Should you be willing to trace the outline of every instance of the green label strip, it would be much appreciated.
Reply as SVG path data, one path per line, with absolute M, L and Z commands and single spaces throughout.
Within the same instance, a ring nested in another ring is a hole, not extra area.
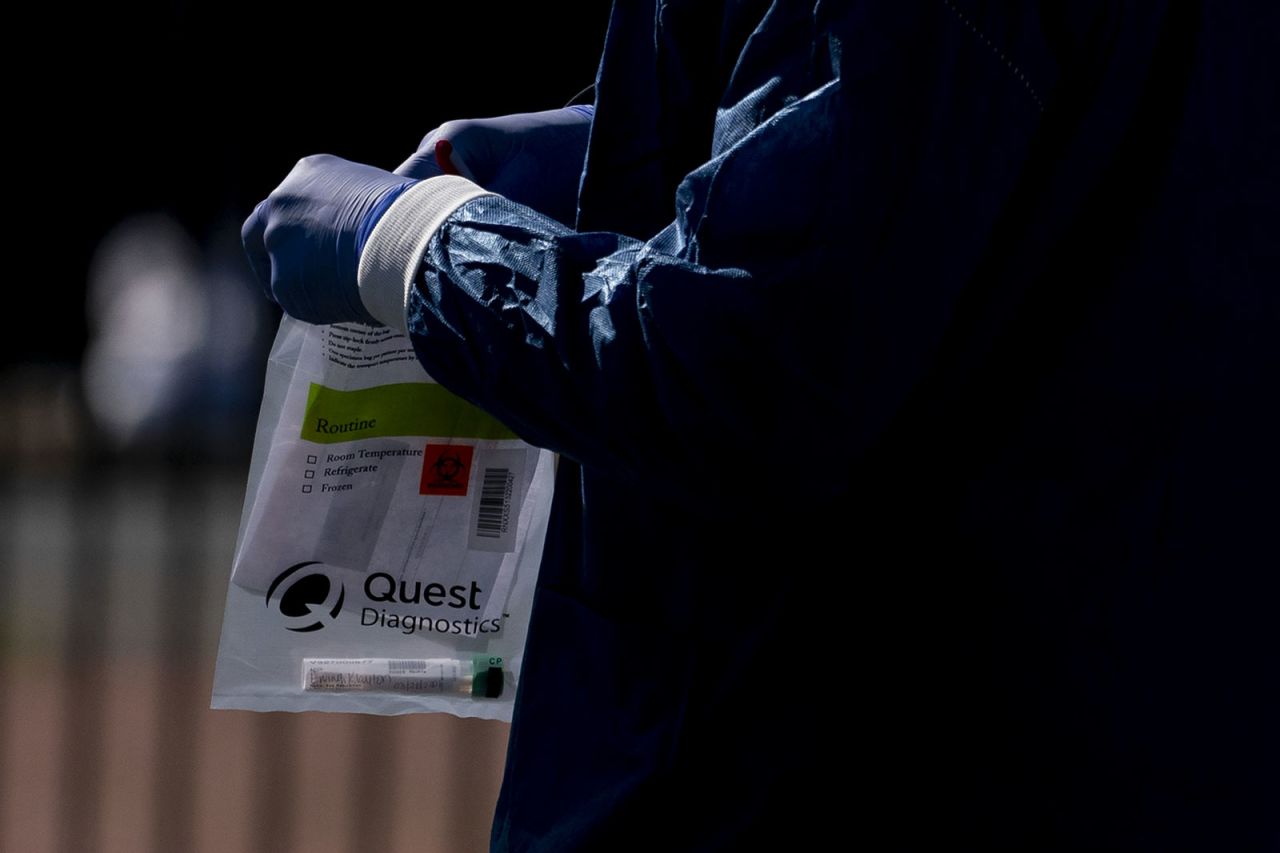
M 496 419 L 437 384 L 425 383 L 405 383 L 385 385 L 353 391 L 343 391 L 312 383 L 309 389 L 301 439 L 324 444 L 387 436 L 425 436 L 488 439 L 515 439 L 516 435 Z

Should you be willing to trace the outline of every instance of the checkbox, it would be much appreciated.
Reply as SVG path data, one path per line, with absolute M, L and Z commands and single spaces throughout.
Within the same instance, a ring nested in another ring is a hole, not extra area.
M 307 455 L 306 460 L 307 464 L 316 464 L 318 461 L 318 457 L 315 455 Z
M 304 479 L 313 479 L 315 475 L 315 471 L 310 469 L 304 470 Z
M 304 484 L 302 487 L 302 493 L 307 494 L 312 493 L 312 486 L 309 484 Z

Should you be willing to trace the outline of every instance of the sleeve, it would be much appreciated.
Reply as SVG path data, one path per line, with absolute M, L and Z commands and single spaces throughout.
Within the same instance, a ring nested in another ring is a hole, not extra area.
M 406 329 L 425 368 L 442 384 L 492 413 L 528 440 L 644 487 L 702 492 L 709 501 L 733 501 L 767 481 L 775 495 L 802 491 L 811 498 L 843 491 L 860 457 L 877 442 L 932 362 L 960 290 L 976 266 L 1027 150 L 1040 110 L 1016 81 L 973 87 L 968 98 L 936 89 L 946 67 L 926 75 L 917 56 L 846 48 L 844 71 L 795 97 L 768 81 L 745 95 L 717 126 L 715 157 L 692 171 L 676 189 L 674 221 L 647 241 L 612 233 L 577 233 L 531 210 L 455 177 L 430 178 L 403 195 L 376 227 L 361 263 L 360 282 L 366 304 L 381 321 Z M 970 35 L 943 20 L 929 38 L 962 45 L 960 74 L 1006 75 L 968 42 Z M 937 43 L 921 45 L 940 63 L 955 64 L 956 51 Z M 877 78 L 900 76 L 900 87 Z
M 445 177 L 426 180 L 387 214 L 388 234 L 373 233 L 361 273 L 363 297 L 383 323 L 406 329 L 424 366 L 437 381 L 492 413 L 530 442 L 632 480 L 699 478 L 735 455 L 734 446 L 776 429 L 770 383 L 767 297 L 760 282 L 743 268 L 704 266 L 663 250 L 664 235 L 646 242 L 613 233 L 577 233 L 507 198 L 485 192 L 461 178 Z M 433 200 L 414 210 L 414 200 Z M 444 216 L 436 204 L 453 206 Z

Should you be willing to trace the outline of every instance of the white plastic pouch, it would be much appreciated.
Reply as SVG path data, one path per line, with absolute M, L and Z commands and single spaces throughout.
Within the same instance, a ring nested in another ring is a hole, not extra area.
M 405 337 L 387 328 L 347 324 L 315 326 L 284 318 L 271 352 L 226 604 L 213 691 L 213 708 L 298 711 L 315 710 L 393 714 L 436 711 L 509 722 L 550 505 L 553 457 L 521 441 L 502 424 L 428 378 Z

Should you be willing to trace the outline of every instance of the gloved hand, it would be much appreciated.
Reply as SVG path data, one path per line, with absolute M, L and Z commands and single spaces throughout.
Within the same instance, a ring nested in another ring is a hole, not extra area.
M 242 237 L 249 261 L 268 295 L 292 316 L 310 323 L 356 322 L 376 323 L 359 296 L 357 272 L 363 247 L 374 226 L 399 195 L 422 178 L 458 173 L 485 187 L 570 225 L 575 217 L 577 192 L 593 110 L 590 106 L 570 108 L 489 119 L 448 122 L 427 135 L 416 153 L 393 173 L 326 155 L 304 158 L 243 224 Z
M 584 162 L 593 110 L 592 106 L 575 106 L 561 109 L 491 118 L 447 122 L 425 136 L 416 153 L 398 167 L 395 173 L 420 179 L 442 174 L 458 174 L 493 192 L 528 206 L 567 225 L 574 225 L 578 187 Z
M 361 249 L 379 218 L 403 191 L 418 181 L 329 155 L 317 155 L 300 160 L 282 183 L 253 211 L 242 227 L 242 238 L 249 261 L 267 294 L 293 317 L 315 324 L 349 321 L 377 324 L 361 301 L 356 282 Z

